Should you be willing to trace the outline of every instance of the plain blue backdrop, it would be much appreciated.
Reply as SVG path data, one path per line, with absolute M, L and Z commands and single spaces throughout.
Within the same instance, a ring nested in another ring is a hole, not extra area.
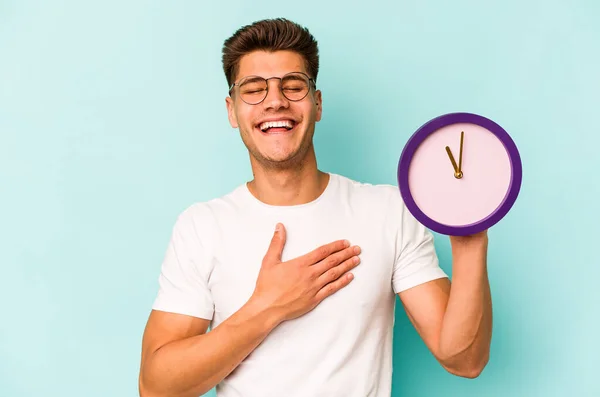
M 597 235 L 599 182 L 600 7 L 598 1 L 527 1 L 407 0 L 388 2 L 309 1 L 290 3 L 279 1 L 64 1 L 0 0 L 0 395 L 8 397 L 136 396 L 142 330 L 157 289 L 159 268 L 176 216 L 191 203 L 220 196 L 251 177 L 247 154 L 237 132 L 228 125 L 224 99 L 228 91 L 219 58 L 223 41 L 239 27 L 261 18 L 285 16 L 307 26 L 320 42 L 321 62 L 318 84 L 323 93 L 324 114 L 315 139 L 320 168 L 366 182 L 396 184 L 396 167 L 402 148 L 412 133 L 426 121 L 443 113 L 466 110 L 493 118 L 511 134 L 521 153 L 524 170 L 522 192 L 511 212 L 490 231 L 489 269 L 494 301 L 494 334 L 490 364 L 477 380 L 462 379 L 446 374 L 431 356 L 400 308 L 396 315 L 393 396 L 588 397 L 600 395 L 597 373 L 600 367 Z M 451 272 L 448 237 L 436 235 L 436 246 L 444 269 Z

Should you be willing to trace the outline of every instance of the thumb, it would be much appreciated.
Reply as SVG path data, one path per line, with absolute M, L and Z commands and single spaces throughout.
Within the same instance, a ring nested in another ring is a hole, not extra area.
M 285 244 L 286 238 L 286 231 L 284 226 L 280 223 L 278 223 L 267 252 L 265 256 L 265 261 L 270 264 L 278 263 L 281 262 L 282 252 Z

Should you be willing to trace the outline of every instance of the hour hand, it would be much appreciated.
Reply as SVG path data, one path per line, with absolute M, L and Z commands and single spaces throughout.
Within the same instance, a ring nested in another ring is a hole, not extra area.
M 449 147 L 447 145 L 446 147 L 446 151 L 449 157 L 454 169 L 454 176 L 458 179 L 462 178 L 462 173 L 459 169 L 457 164 L 451 151 Z

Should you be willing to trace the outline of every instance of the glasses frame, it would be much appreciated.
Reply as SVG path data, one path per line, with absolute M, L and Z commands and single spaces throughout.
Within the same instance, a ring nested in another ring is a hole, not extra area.
M 306 98 L 309 93 L 311 89 L 310 85 L 311 83 L 316 90 L 316 81 L 304 72 L 290 72 L 280 77 L 273 77 L 265 78 L 261 76 L 252 75 L 244 77 L 240 80 L 231 84 L 228 91 L 230 96 L 233 89 L 248 79 L 253 78 L 258 78 L 262 79 L 266 81 L 266 91 L 264 96 L 259 102 L 253 103 L 245 101 L 241 95 L 239 95 L 240 99 L 245 103 L 251 105 L 257 105 L 263 102 L 268 96 L 270 87 L 269 80 L 275 79 L 279 80 L 278 88 L 281 93 L 288 101 L 295 102 L 301 101 Z M 290 75 L 298 75 L 298 74 L 306 77 L 309 83 L 308 89 L 306 93 L 302 98 L 298 99 L 291 99 L 286 96 L 282 89 L 282 82 L 284 78 Z

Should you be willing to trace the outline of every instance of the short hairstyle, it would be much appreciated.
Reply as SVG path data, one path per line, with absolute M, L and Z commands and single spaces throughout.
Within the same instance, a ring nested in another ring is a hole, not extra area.
M 316 82 L 319 66 L 319 57 L 317 41 L 307 29 L 296 23 L 284 18 L 259 20 L 249 25 L 243 26 L 224 42 L 222 53 L 222 60 L 223 68 L 229 87 L 233 83 L 239 70 L 239 63 L 241 58 L 248 53 L 259 50 L 271 52 L 284 50 L 293 51 L 301 55 L 304 59 L 309 76 Z

